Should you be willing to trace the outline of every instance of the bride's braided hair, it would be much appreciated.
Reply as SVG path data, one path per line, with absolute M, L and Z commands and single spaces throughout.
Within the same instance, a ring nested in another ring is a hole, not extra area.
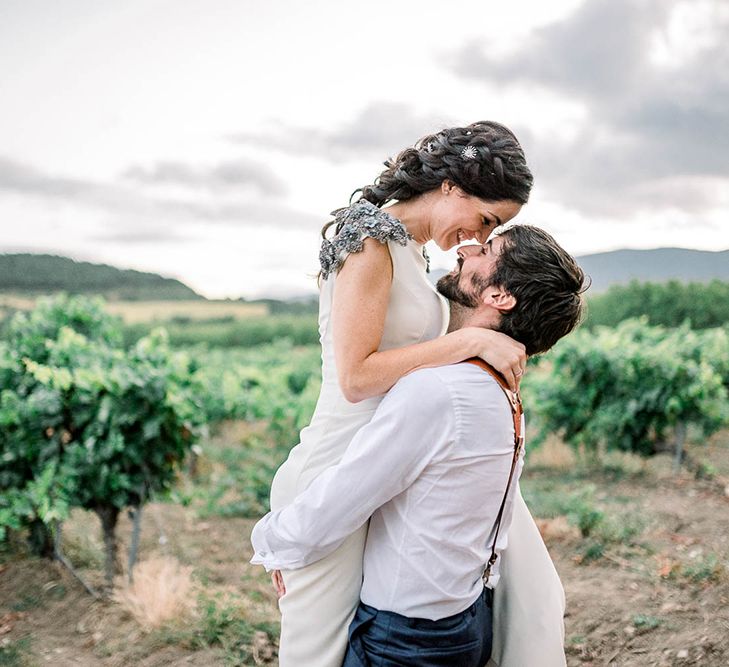
M 404 201 L 439 187 L 444 180 L 450 180 L 466 193 L 489 201 L 512 200 L 525 205 L 529 196 L 533 180 L 522 149 L 514 134 L 507 127 L 492 121 L 480 121 L 464 127 L 447 128 L 434 134 L 424 136 L 415 143 L 384 163 L 386 168 L 373 183 L 356 190 L 349 201 L 364 199 L 379 207 L 393 200 Z M 335 220 L 323 227 L 323 237 Z

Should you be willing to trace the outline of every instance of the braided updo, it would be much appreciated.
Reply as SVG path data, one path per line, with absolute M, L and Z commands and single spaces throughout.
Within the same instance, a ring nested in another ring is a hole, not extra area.
M 396 158 L 385 161 L 386 168 L 373 183 L 354 192 L 352 198 L 361 193 L 360 197 L 380 207 L 392 200 L 403 201 L 439 187 L 444 180 L 450 180 L 466 193 L 488 201 L 512 200 L 525 205 L 529 196 L 533 180 L 522 149 L 514 134 L 507 127 L 492 121 L 480 121 L 464 127 L 447 128 L 435 134 L 424 136 L 413 147 L 404 149 Z
M 386 169 L 376 178 L 374 183 L 358 189 L 351 195 L 350 202 L 365 200 L 379 207 L 393 200 L 404 201 L 439 187 L 446 180 L 450 180 L 466 193 L 488 201 L 510 200 L 526 204 L 534 180 L 518 140 L 507 127 L 492 121 L 480 121 L 464 127 L 447 128 L 437 133 L 422 137 L 416 143 L 385 162 Z M 322 228 L 322 237 L 326 238 L 327 229 L 336 224 L 335 232 L 339 232 L 341 226 L 335 219 Z

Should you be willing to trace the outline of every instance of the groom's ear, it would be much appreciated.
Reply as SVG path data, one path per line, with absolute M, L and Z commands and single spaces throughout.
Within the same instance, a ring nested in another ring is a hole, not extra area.
M 484 304 L 501 312 L 507 312 L 515 308 L 517 302 L 514 296 L 500 286 L 489 286 L 483 291 L 481 299 Z

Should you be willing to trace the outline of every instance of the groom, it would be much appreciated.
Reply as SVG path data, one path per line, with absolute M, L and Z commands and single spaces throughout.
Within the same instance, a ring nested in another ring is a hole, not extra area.
M 423 665 L 431 667 L 451 665 L 482 667 L 491 655 L 491 590 L 499 583 L 498 558 L 484 587 L 482 576 L 490 557 L 503 551 L 512 511 L 513 489 L 521 469 L 522 457 L 514 454 L 520 424 L 496 379 L 475 364 L 464 363 L 417 370 L 397 382 L 380 403 L 370 423 L 358 432 L 339 464 L 326 470 L 291 505 L 265 516 L 254 528 L 251 538 L 255 553 L 251 562 L 271 569 L 299 569 L 327 555 L 371 517 L 365 553 L 361 601 L 349 631 L 349 643 L 343 667 Z M 471 325 L 500 330 L 524 344 L 528 355 L 544 352 L 575 327 L 581 316 L 584 275 L 575 262 L 546 232 L 531 226 L 513 226 L 482 246 L 461 246 L 457 268 L 439 280 L 437 289 L 450 300 L 450 331 Z

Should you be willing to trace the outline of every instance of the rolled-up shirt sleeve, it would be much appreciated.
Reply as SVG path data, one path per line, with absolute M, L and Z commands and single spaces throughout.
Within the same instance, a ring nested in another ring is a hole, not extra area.
M 275 512 L 270 512 L 255 525 L 251 537 L 254 553 L 251 563 L 263 565 L 267 570 L 301 568 L 324 557 L 336 549 L 345 538 L 365 523 L 376 509 L 410 486 L 429 462 L 455 438 L 455 418 L 447 387 L 434 375 L 423 376 L 416 372 L 401 379 L 382 400 L 371 420 L 354 437 L 340 463 L 327 469 L 289 505 Z

